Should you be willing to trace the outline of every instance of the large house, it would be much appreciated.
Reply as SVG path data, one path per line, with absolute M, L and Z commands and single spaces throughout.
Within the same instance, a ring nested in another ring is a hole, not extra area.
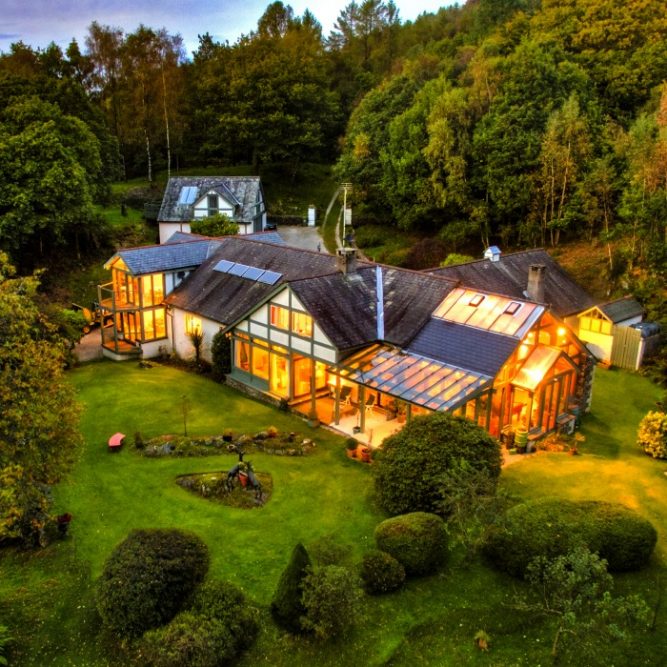
M 247 176 L 199 176 L 197 177 L 180 177 L 170 178 L 167 184 L 158 216 L 159 233 L 160 243 L 165 243 L 176 232 L 191 232 L 190 221 L 219 214 L 225 214 L 239 225 L 239 235 L 261 232 L 266 228 L 267 216 L 265 201 L 262 185 L 259 177 Z
M 503 255 L 495 245 L 486 250 L 484 259 L 431 270 L 430 273 L 461 282 L 473 288 L 492 290 L 510 297 L 527 298 L 546 305 L 555 316 L 563 320 L 585 344 L 598 361 L 626 368 L 636 369 L 640 366 L 645 353 L 650 349 L 645 332 L 632 326 L 643 321 L 643 308 L 636 300 L 627 297 L 604 303 L 595 299 L 573 280 L 561 266 L 542 248 Z
M 353 249 L 344 247 L 337 256 L 301 250 L 278 243 L 273 234 L 208 239 L 179 233 L 164 245 L 119 250 L 107 263 L 113 279 L 99 296 L 115 324 L 103 331 L 104 353 L 118 359 L 140 350 L 147 357 L 166 350 L 188 358 L 195 353 L 188 332 L 203 332 L 203 355 L 208 358 L 213 337 L 222 331 L 229 341 L 233 368 L 226 382 L 271 401 L 282 402 L 306 414 L 317 413 L 320 420 L 346 432 L 359 434 L 375 444 L 415 415 L 435 410 L 467 416 L 498 437 L 509 430 L 526 429 L 532 439 L 560 428 L 571 428 L 577 415 L 588 407 L 592 374 L 591 356 L 569 326 L 545 305 L 525 296 L 512 296 L 453 279 L 358 260 Z

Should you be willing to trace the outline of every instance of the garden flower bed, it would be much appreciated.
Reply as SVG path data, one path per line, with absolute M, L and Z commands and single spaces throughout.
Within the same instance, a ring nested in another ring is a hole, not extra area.
M 139 445 L 135 437 L 135 444 L 145 457 L 156 458 L 167 456 L 182 457 L 193 457 L 214 455 L 226 452 L 236 452 L 240 450 L 245 452 L 260 451 L 270 454 L 288 456 L 302 456 L 311 452 L 316 446 L 312 440 L 294 432 L 281 433 L 271 426 L 270 428 L 252 435 L 241 435 L 235 438 L 230 435 L 221 435 L 202 437 L 192 437 L 169 434 L 156 437 L 144 442 L 139 438 Z

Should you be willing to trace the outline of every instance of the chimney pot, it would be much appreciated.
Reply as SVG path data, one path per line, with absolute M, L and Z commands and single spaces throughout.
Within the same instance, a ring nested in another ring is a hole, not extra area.
M 535 264 L 529 266 L 528 281 L 526 292 L 528 298 L 539 303 L 544 303 L 544 279 L 546 270 L 546 266 L 541 264 Z
M 357 260 L 356 249 L 349 247 L 344 247 L 337 250 L 337 267 L 344 275 L 348 275 L 356 273 L 357 267 Z

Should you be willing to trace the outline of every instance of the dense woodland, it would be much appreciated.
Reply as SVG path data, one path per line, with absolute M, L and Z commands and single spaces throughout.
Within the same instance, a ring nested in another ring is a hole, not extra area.
M 139 176 L 153 180 L 156 169 L 171 172 L 184 166 L 252 164 L 259 174 L 267 164 L 283 164 L 286 176 L 294 177 L 305 162 L 336 163 L 336 176 L 354 185 L 355 220 L 360 224 L 376 222 L 436 238 L 446 253 L 496 241 L 504 247 L 557 246 L 572 240 L 588 240 L 607 248 L 609 277 L 646 300 L 657 318 L 664 310 L 664 278 L 667 260 L 667 15 L 662 0 L 471 0 L 404 23 L 392 2 L 366 0 L 343 7 L 333 31 L 327 37 L 313 13 L 298 16 L 283 2 L 270 3 L 254 31 L 232 43 L 218 43 L 204 32 L 194 53 L 185 54 L 180 36 L 142 25 L 133 34 L 95 21 L 82 44 L 72 41 L 64 53 L 54 43 L 41 51 L 19 42 L 0 58 L 0 155 L 0 239 L 17 264 L 65 243 L 79 251 L 103 242 L 103 225 L 93 212 L 93 203 L 108 199 L 110 181 Z

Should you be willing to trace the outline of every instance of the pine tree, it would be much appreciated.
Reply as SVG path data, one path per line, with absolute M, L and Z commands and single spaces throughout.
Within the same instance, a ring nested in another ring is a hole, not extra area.
M 312 567 L 311 560 L 304 546 L 299 542 L 294 548 L 289 562 L 281 576 L 271 604 L 271 612 L 276 622 L 285 629 L 293 633 L 299 633 L 302 629 L 301 618 L 306 612 L 302 602 L 303 584 Z

